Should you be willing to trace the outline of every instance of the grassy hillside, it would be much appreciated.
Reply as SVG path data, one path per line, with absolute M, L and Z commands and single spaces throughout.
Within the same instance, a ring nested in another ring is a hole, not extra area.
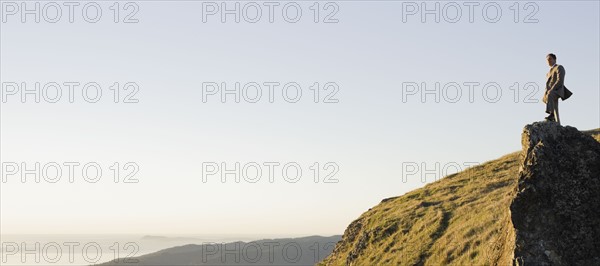
M 350 225 L 344 236 L 346 244 L 337 246 L 333 254 L 321 263 L 321 265 L 373 265 L 378 264 L 399 265 L 438 265 L 451 263 L 458 264 L 494 265 L 501 264 L 511 259 L 510 251 L 503 246 L 514 232 L 510 230 L 510 219 L 508 206 L 515 193 L 519 159 L 519 153 L 515 152 L 447 177 L 399 197 L 387 199 L 362 215 Z
M 515 246 L 515 232 L 512 222 L 509 207 L 517 192 L 518 174 L 522 156 L 520 151 L 507 155 L 449 176 L 399 197 L 385 199 L 378 205 L 370 209 L 350 224 L 331 255 L 318 265 L 491 265 L 511 265 Z M 582 131 L 600 141 L 600 129 Z

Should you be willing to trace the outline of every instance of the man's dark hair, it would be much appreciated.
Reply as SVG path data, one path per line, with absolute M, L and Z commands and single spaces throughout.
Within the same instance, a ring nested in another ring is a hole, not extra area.
M 548 57 L 549 56 L 553 58 L 555 61 L 556 59 L 556 55 L 552 53 L 550 53 L 546 56 Z

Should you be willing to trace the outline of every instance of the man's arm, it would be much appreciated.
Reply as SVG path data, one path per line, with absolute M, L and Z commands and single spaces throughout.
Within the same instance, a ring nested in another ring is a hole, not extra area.
M 565 70 L 563 66 L 561 64 L 558 68 L 558 79 L 555 81 L 550 90 L 552 91 L 556 89 L 557 88 L 563 87 L 564 85 Z

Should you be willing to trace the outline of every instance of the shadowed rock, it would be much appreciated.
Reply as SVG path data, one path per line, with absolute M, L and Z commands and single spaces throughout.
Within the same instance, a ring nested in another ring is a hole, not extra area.
M 537 122 L 525 127 L 522 134 L 522 163 L 519 173 L 518 193 L 510 206 L 513 224 L 516 231 L 515 265 L 600 265 L 600 144 L 590 136 L 570 126 L 563 127 L 553 122 Z

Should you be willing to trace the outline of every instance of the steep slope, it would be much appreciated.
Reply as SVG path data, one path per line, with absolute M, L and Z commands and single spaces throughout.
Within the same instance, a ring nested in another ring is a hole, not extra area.
M 538 222 L 544 218 L 545 213 L 529 210 L 531 215 L 526 215 L 523 223 L 519 223 L 516 230 L 513 224 L 513 218 L 519 216 L 513 212 L 548 203 L 537 197 L 527 197 L 520 189 L 541 178 L 530 178 L 538 175 L 533 169 L 542 166 L 538 164 L 527 164 L 525 158 L 540 158 L 530 154 L 540 150 L 529 148 L 539 142 L 546 144 L 550 150 L 559 150 L 563 147 L 555 142 L 545 140 L 551 136 L 561 136 L 568 129 L 568 137 L 578 139 L 568 143 L 577 147 L 572 150 L 580 149 L 581 153 L 567 155 L 576 157 L 593 156 L 580 165 L 583 173 L 600 164 L 594 155 L 590 155 L 600 144 L 589 136 L 600 132 L 599 130 L 588 131 L 588 136 L 571 127 L 562 127 L 552 122 L 540 122 L 523 128 L 523 151 L 509 154 L 497 159 L 449 176 L 399 197 L 385 199 L 378 205 L 370 209 L 350 224 L 330 256 L 318 265 L 513 265 L 513 262 L 526 261 L 525 265 L 532 265 L 529 244 L 533 240 L 522 237 L 528 235 L 526 224 L 531 217 L 536 217 Z M 532 133 L 542 139 L 524 141 L 526 136 L 531 137 Z M 559 173 L 561 177 L 552 179 L 553 182 L 561 182 L 566 170 Z M 592 217 L 579 217 L 587 222 L 599 222 Z M 584 142 L 592 151 L 576 143 Z M 582 186 L 569 191 L 586 190 Z M 525 248 L 516 249 L 516 243 Z M 546 130 L 556 134 L 543 134 Z M 526 202 L 528 198 L 539 202 Z M 541 236 L 538 232 L 530 237 Z M 596 239 L 600 239 L 600 235 L 595 235 Z M 514 260 L 516 251 L 518 260 Z M 556 156 L 561 153 L 551 153 Z M 547 207 L 554 208 L 555 204 Z M 585 182 L 577 185 L 589 184 Z
M 504 264 L 511 259 L 510 249 L 506 247 L 509 239 L 514 238 L 514 231 L 510 230 L 510 215 L 507 207 L 514 196 L 517 180 L 519 153 L 513 153 L 471 168 L 465 171 L 452 175 L 396 198 L 385 199 L 378 205 L 364 213 L 347 228 L 340 242 L 336 246 L 333 253 L 321 264 L 326 265 L 427 265 L 464 264 L 487 265 Z

